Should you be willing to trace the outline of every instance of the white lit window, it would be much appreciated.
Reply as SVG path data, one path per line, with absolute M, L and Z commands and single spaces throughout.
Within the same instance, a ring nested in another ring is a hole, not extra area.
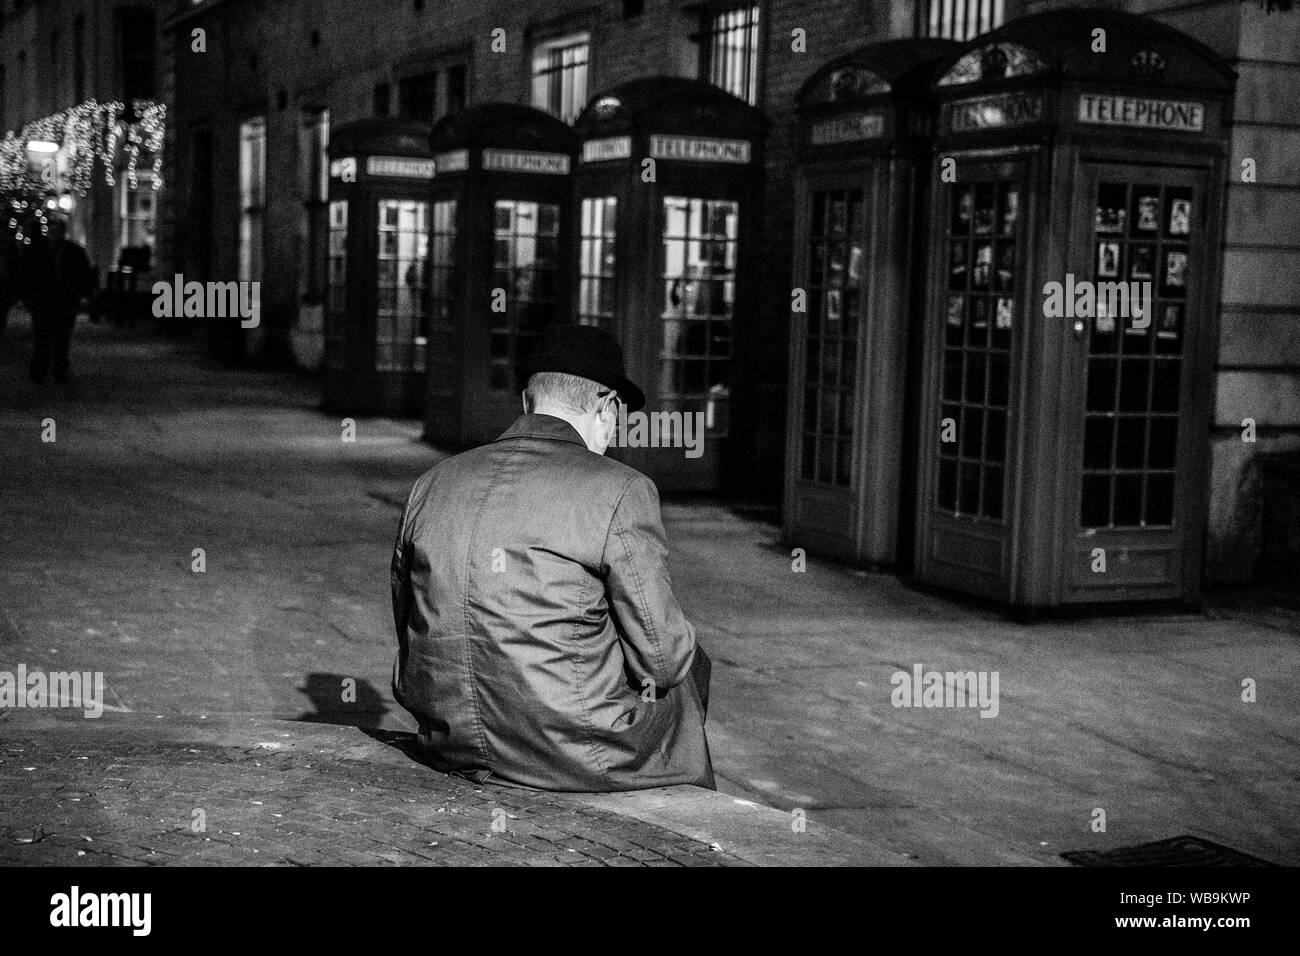
M 760 37 L 759 32 L 759 6 L 747 5 L 713 15 L 708 21 L 706 70 L 710 82 L 752 105 L 758 105 L 758 89 Z
M 532 71 L 532 102 L 534 106 L 552 113 L 567 123 L 573 123 L 584 106 L 587 98 L 590 37 L 586 32 L 539 43 L 534 49 Z
M 1004 21 L 1004 0 L 923 0 L 920 32 L 927 37 L 964 41 L 1000 27 Z

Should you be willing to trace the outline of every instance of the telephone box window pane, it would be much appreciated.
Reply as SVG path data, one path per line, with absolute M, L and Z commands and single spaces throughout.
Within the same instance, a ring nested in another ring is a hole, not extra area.
M 1152 468 L 1161 469 L 1174 469 L 1176 459 L 1177 418 L 1151 418 L 1149 442 L 1150 440 L 1148 465 Z
M 1150 363 L 1140 359 L 1130 359 L 1122 362 L 1122 372 L 1119 410 L 1123 412 L 1145 412 L 1148 408 L 1148 391 L 1150 376 Z
M 1008 354 L 996 351 L 989 354 L 989 384 L 988 403 L 990 407 L 1007 408 L 1009 403 L 1010 362 Z
M 428 203 L 414 200 L 380 200 L 379 205 L 376 334 L 376 371 L 423 372 L 426 367 L 425 349 L 429 333 L 428 288 L 431 276 L 429 253 Z
M 958 512 L 968 514 L 979 514 L 980 496 L 980 485 L 981 469 L 977 463 L 961 462 L 960 471 Z
M 965 398 L 968 404 L 982 404 L 985 396 L 986 372 L 986 356 L 979 353 L 972 353 L 967 356 L 965 387 Z
M 1003 511 L 1003 472 L 999 469 L 990 469 L 985 473 L 984 480 L 982 513 L 986 516 L 993 519 L 1001 519 Z
M 958 445 L 955 439 L 945 441 L 945 433 L 949 430 L 947 424 L 941 424 L 939 435 L 939 450 L 941 455 L 956 456 Z M 960 423 L 961 415 L 961 406 L 956 404 L 949 404 L 945 403 L 942 407 L 942 423 L 950 423 L 954 429 Z
M 1084 464 L 1086 468 L 1109 469 L 1112 463 L 1112 451 L 1114 431 L 1113 419 L 1096 417 L 1087 419 L 1085 430 Z
M 943 398 L 950 400 L 960 399 L 962 392 L 962 378 L 963 368 L 962 353 L 952 349 L 947 349 L 944 354 L 944 375 Z
M 1081 513 L 1081 525 L 1085 527 L 1104 527 L 1110 524 L 1110 490 L 1111 480 L 1108 475 L 1085 475 L 1083 481 Z
M 1181 363 L 1166 360 L 1155 363 L 1152 398 L 1152 410 L 1158 412 L 1176 412 L 1179 408 L 1180 380 L 1181 376 Z
M 1114 513 L 1113 522 L 1115 527 L 1132 527 L 1140 525 L 1143 508 L 1143 476 L 1120 474 L 1114 478 Z
M 1093 359 L 1089 363 L 1087 390 L 1087 411 L 1114 412 L 1116 405 L 1115 395 L 1117 363 L 1113 360 Z
M 1122 469 L 1143 469 L 1145 462 L 1145 442 L 1146 422 L 1145 417 L 1125 417 L 1118 420 L 1116 448 L 1116 466 Z
M 950 230 L 953 236 L 965 236 L 969 234 L 973 220 L 975 195 L 973 186 L 963 186 L 955 189 Z
M 504 311 L 491 311 L 490 328 L 501 335 L 505 347 L 490 348 L 489 388 L 499 391 L 511 390 L 514 365 L 531 353 L 541 331 L 554 320 L 556 304 L 557 255 L 559 220 L 558 205 L 518 200 L 496 200 L 494 219 L 494 289 L 504 290 Z
M 1173 525 L 1174 474 L 1152 474 L 1147 479 L 1146 524 L 1151 525 Z
M 983 435 L 983 423 L 984 415 L 981 409 L 968 407 L 964 411 L 963 421 L 961 426 L 960 443 L 962 457 L 972 459 L 980 460 Z
M 986 413 L 986 423 L 985 454 L 988 460 L 993 461 L 1004 460 L 1006 452 L 1006 415 L 1004 411 L 992 410 Z
M 949 511 L 956 511 L 956 462 L 951 460 L 940 460 L 939 465 L 938 498 L 940 507 Z

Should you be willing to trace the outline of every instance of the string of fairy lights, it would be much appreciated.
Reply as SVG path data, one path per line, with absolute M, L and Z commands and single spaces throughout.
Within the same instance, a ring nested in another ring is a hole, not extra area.
M 42 199 L 51 192 L 52 184 L 33 172 L 28 162 L 31 144 L 41 144 L 43 151 L 59 153 L 63 172 L 60 186 L 79 196 L 85 196 L 98 175 L 107 187 L 116 185 L 120 157 L 126 161 L 120 170 L 128 189 L 135 190 L 141 185 L 141 168 L 149 169 L 149 188 L 156 191 L 162 188 L 162 151 L 166 125 L 166 105 L 150 100 L 135 100 L 129 113 L 122 102 L 89 100 L 26 124 L 18 131 L 8 131 L 0 141 L 0 194 L 9 206 L 6 224 L 18 242 L 31 242 L 23 230 L 28 222 L 47 232 L 48 221 Z

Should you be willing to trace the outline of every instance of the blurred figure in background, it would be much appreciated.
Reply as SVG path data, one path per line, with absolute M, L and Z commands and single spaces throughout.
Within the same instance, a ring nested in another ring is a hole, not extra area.
M 33 229 L 31 245 L 25 247 L 22 256 L 20 294 L 32 315 L 33 329 L 33 351 L 29 374 L 34 382 L 42 383 L 51 371 L 56 382 L 67 382 L 69 373 L 69 351 L 72 332 L 83 299 L 93 288 L 93 275 L 84 247 L 66 238 L 67 224 L 61 218 L 50 217 L 46 235 Z
M 9 312 L 18 299 L 19 291 L 19 254 L 11 232 L 7 229 L 0 229 L 0 336 L 3 336 L 6 326 Z

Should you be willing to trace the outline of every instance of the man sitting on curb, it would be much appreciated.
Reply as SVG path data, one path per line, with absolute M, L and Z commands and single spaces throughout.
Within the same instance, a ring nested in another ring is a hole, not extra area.
M 644 395 L 624 374 L 622 350 L 610 334 L 588 326 L 551 326 L 533 356 L 519 365 L 525 413 L 495 442 L 439 462 L 417 481 L 404 510 L 392 564 L 392 597 L 399 648 L 392 679 L 395 698 L 419 721 L 421 742 L 433 767 L 474 779 L 558 791 L 619 791 L 682 784 L 715 787 L 704 726 L 710 666 L 672 591 L 656 487 L 645 475 L 603 456 L 614 434 L 621 400 L 633 411 L 644 405 Z

